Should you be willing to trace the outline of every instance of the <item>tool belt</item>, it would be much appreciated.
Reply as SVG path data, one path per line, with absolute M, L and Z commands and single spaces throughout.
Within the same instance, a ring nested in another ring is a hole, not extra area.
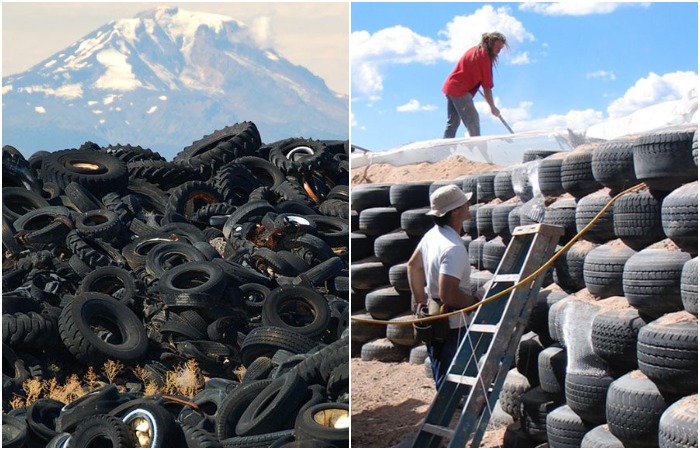
M 450 332 L 449 318 L 442 318 L 424 322 L 413 324 L 414 334 L 415 339 L 428 343 L 440 343 L 444 342 L 448 339 Z M 416 312 L 416 318 L 421 319 L 436 315 L 441 314 L 441 301 L 430 299 L 427 305 L 420 306 Z

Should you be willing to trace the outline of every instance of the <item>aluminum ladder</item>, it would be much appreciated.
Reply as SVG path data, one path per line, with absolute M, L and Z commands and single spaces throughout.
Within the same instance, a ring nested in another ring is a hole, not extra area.
M 531 310 L 534 306 L 546 271 L 529 283 L 515 289 L 501 298 L 482 305 L 473 313 L 466 333 L 449 368 L 445 381 L 438 391 L 413 443 L 414 448 L 442 447 L 444 438 L 449 440 L 449 447 L 465 447 L 473 433 L 470 446 L 478 448 L 506 376 L 512 365 L 513 359 Z M 484 298 L 492 296 L 510 287 L 531 275 L 551 258 L 558 242 L 564 231 L 562 227 L 543 224 L 536 224 L 516 228 Z

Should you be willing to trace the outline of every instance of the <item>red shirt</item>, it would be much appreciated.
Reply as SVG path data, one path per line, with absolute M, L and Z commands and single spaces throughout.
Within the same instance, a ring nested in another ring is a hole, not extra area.
M 475 46 L 468 50 L 461 58 L 451 73 L 447 78 L 442 88 L 443 93 L 452 97 L 460 97 L 465 95 L 469 92 L 473 97 L 480 85 L 488 89 L 493 88 L 492 65 L 488 51 L 479 46 Z

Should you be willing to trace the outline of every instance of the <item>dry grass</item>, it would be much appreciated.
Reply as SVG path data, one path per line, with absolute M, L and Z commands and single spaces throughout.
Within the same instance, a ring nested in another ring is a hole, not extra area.
M 25 381 L 22 386 L 25 395 L 14 394 L 9 403 L 13 409 L 29 406 L 41 398 L 49 398 L 67 404 L 109 383 L 116 385 L 120 392 L 126 392 L 126 386 L 116 383 L 118 376 L 124 371 L 125 365 L 118 361 L 108 360 L 103 366 L 100 375 L 90 366 L 81 377 L 75 372 L 61 383 L 56 376 L 42 381 L 37 378 L 31 378 Z M 165 384 L 162 388 L 150 378 L 148 371 L 138 365 L 131 369 L 134 376 L 142 382 L 144 395 L 148 396 L 161 393 L 182 395 L 192 398 L 200 391 L 204 383 L 204 377 L 196 361 L 193 358 L 165 373 Z M 241 379 L 245 369 L 235 374 Z

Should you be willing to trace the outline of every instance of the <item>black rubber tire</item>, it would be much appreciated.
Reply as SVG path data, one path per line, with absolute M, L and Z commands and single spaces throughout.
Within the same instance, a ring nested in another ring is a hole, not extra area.
M 75 221 L 75 226 L 78 231 L 84 235 L 89 237 L 102 239 L 106 242 L 112 241 L 122 231 L 122 223 L 115 212 L 105 209 L 94 210 L 78 215 Z
M 562 176 L 561 171 L 563 162 L 566 154 L 562 154 L 555 157 L 547 158 L 540 161 L 537 171 L 538 183 L 540 190 L 543 195 L 556 197 L 566 192 L 562 185 Z
M 646 323 L 639 315 L 638 311 L 630 307 L 622 309 L 604 309 L 598 312 L 593 321 L 591 334 L 592 342 L 591 342 L 594 353 L 620 372 L 627 372 L 637 368 L 637 338 L 639 331 Z
M 520 225 L 520 210 L 522 206 L 522 202 L 509 212 L 508 217 L 508 224 L 509 230 L 512 236 L 513 231 Z
M 174 418 L 165 407 L 153 400 L 137 399 L 121 405 L 109 414 L 119 418 L 132 429 L 131 423 L 136 422 L 136 426 L 143 427 L 139 422 L 146 422 L 148 428 L 146 433 L 143 433 L 147 440 L 142 443 L 137 434 L 137 442 L 150 448 L 169 448 L 182 446 L 184 443 L 184 437 L 179 426 L 176 422 Z
M 615 235 L 620 238 L 629 246 L 638 250 L 665 238 L 661 218 L 662 195 L 657 192 L 651 192 L 647 189 L 640 191 L 626 194 L 618 199 L 613 207 L 613 218 Z
M 523 394 L 531 389 L 529 382 L 525 376 L 521 374 L 514 368 L 507 372 L 498 400 L 504 412 L 508 414 L 516 420 L 519 418 L 519 410 L 520 400 Z
M 552 411 L 562 405 L 563 400 L 545 392 L 540 387 L 536 387 L 524 393 L 520 398 L 519 409 L 519 418 L 522 428 L 525 432 L 533 441 L 542 443 L 547 441 L 547 436 L 546 417 Z
M 253 155 L 234 159 L 235 164 L 240 164 L 248 168 L 252 173 L 263 185 L 273 189 L 280 185 L 285 179 L 284 173 L 272 163 L 262 158 Z
M 145 159 L 147 160 L 127 161 L 127 169 L 131 180 L 142 180 L 148 182 L 157 186 L 164 190 L 169 190 L 189 181 L 200 180 L 204 177 L 195 169 L 172 162 L 160 160 L 155 160 Z
M 470 265 L 475 267 L 478 270 L 483 270 L 482 260 L 483 256 L 483 248 L 487 242 L 485 237 L 482 236 L 469 242 L 468 246 L 468 250 Z
M 523 334 L 516 349 L 515 358 L 515 366 L 518 371 L 527 378 L 530 385 L 534 387 L 539 386 L 538 359 L 539 353 L 544 349 L 535 333 L 530 332 Z
M 638 334 L 637 355 L 639 368 L 650 380 L 654 382 L 663 393 L 669 393 L 681 396 L 687 395 L 697 392 L 698 384 L 698 322 L 696 317 L 684 311 L 669 314 L 648 324 L 641 329 Z
M 634 161 L 635 173 L 638 179 L 644 182 L 653 189 L 671 191 L 684 183 L 696 180 L 698 176 L 697 169 L 692 156 L 692 138 L 697 129 L 697 124 L 671 127 L 647 133 L 638 139 L 634 148 Z
M 350 214 L 349 203 L 345 201 L 334 199 L 327 199 L 320 204 L 318 208 L 320 213 L 325 216 L 336 217 L 347 220 Z
M 66 405 L 59 401 L 44 397 L 37 400 L 28 407 L 26 416 L 27 424 L 32 433 L 40 438 L 44 442 L 48 442 L 55 436 L 59 434 L 56 428 L 56 419 L 60 413 L 62 407 Z
M 607 424 L 603 424 L 594 428 L 585 434 L 581 443 L 581 448 L 624 448 L 623 443 L 611 433 Z
M 494 179 L 496 175 L 496 172 L 490 172 L 488 173 L 482 173 L 476 176 L 477 180 L 477 190 L 476 201 L 479 202 L 486 203 L 496 198 L 494 187 Z
M 155 152 L 148 148 L 143 148 L 140 146 L 125 145 L 117 144 L 115 145 L 111 145 L 99 149 L 100 152 L 109 154 L 116 157 L 122 161 L 126 162 L 135 161 L 163 161 L 165 160 L 159 153 Z
M 250 169 L 244 165 L 233 162 L 225 165 L 219 169 L 213 181 L 213 184 L 223 197 L 225 201 L 232 202 L 237 205 L 242 205 L 248 200 L 251 193 L 256 189 L 263 186 L 262 182 L 256 178 Z
M 407 359 L 411 347 L 398 346 L 386 338 L 381 338 L 370 341 L 364 344 L 361 349 L 361 357 L 362 361 L 398 362 L 401 362 Z
M 390 200 L 390 184 L 360 184 L 353 187 L 350 194 L 351 204 L 352 209 L 358 212 L 360 212 L 365 209 L 376 207 L 389 207 L 391 203 Z
M 578 199 L 603 187 L 593 177 L 591 162 L 594 148 L 598 145 L 591 144 L 586 146 L 580 146 L 574 151 L 569 153 L 565 156 L 561 166 L 561 179 L 564 190 Z
M 125 401 L 121 399 L 117 386 L 113 384 L 109 384 L 80 397 L 73 401 L 63 406 L 60 413 L 56 419 L 56 430 L 60 432 L 73 432 L 78 425 L 88 418 L 96 414 L 107 414 Z
M 247 366 L 260 356 L 266 356 L 271 357 L 278 349 L 286 350 L 296 354 L 305 353 L 318 345 L 318 342 L 311 339 L 299 333 L 283 328 L 267 326 L 261 326 L 252 330 L 245 338 L 240 351 L 243 364 Z
M 387 287 L 374 290 L 367 294 L 365 298 L 365 307 L 367 311 L 374 319 L 383 320 L 388 320 L 410 310 L 411 304 L 411 297 L 410 293 L 400 292 L 396 291 L 393 287 Z
M 207 261 L 197 261 L 182 264 L 164 272 L 158 281 L 158 286 L 163 301 L 168 307 L 173 307 L 202 310 L 206 310 L 216 306 L 220 301 L 227 284 L 227 279 L 219 266 Z
M 144 357 L 148 349 L 148 340 L 145 329 L 141 321 L 133 312 L 113 298 L 104 294 L 96 293 L 84 293 L 76 295 L 72 301 L 63 309 L 59 319 L 59 330 L 62 340 L 70 352 L 78 359 L 87 364 L 101 365 L 106 359 L 120 360 L 126 362 L 138 362 Z M 107 327 L 119 342 L 112 344 L 99 337 L 92 328 L 96 324 Z
M 414 336 L 413 326 L 401 323 L 415 319 L 415 314 L 409 312 L 390 319 L 386 327 L 386 338 L 395 344 L 399 346 L 413 347 L 421 343 Z
M 698 258 L 696 257 L 684 264 L 681 274 L 681 283 L 680 287 L 682 302 L 685 310 L 698 317 Z
M 351 327 L 351 339 L 353 343 L 353 347 L 358 347 L 360 346 L 354 344 L 364 344 L 374 339 L 385 338 L 387 325 L 368 323 L 353 321 Z M 352 314 L 352 319 L 373 320 L 372 316 L 364 312 Z
M 604 298 L 614 296 L 620 296 L 624 295 L 622 282 L 625 264 L 636 252 L 619 240 L 614 242 L 594 248 L 585 256 L 583 268 L 583 275 L 585 286 L 591 294 Z
M 2 319 L 3 343 L 10 345 L 15 349 L 24 348 L 36 349 L 53 348 L 59 337 L 56 317 L 51 315 L 46 311 L 39 313 L 30 311 L 27 313 L 2 314 Z
M 132 240 L 129 244 L 125 245 L 122 250 L 122 254 L 131 269 L 136 269 L 145 265 L 148 254 L 152 248 L 159 244 L 175 242 L 171 237 L 161 234 L 154 230 L 155 231 L 151 234 L 143 236 L 138 236 Z
M 388 275 L 389 267 L 388 267 L 379 261 L 371 261 L 367 262 L 358 262 L 350 264 L 350 271 L 351 275 L 350 280 L 352 289 L 369 290 L 378 288 L 389 284 L 389 279 Z
M 25 446 L 29 436 L 29 431 L 26 420 L 20 417 L 11 416 L 4 413 L 2 415 L 2 446 L 8 448 L 20 448 Z
M 663 229 L 666 236 L 682 249 L 692 254 L 697 254 L 698 250 L 698 181 L 684 185 L 670 193 L 662 202 L 661 215 L 661 220 Z
M 183 242 L 164 242 L 156 245 L 148 251 L 145 263 L 146 270 L 152 277 L 161 278 L 167 272 L 180 265 L 185 263 L 200 262 L 206 262 L 205 256 L 189 243 Z
M 264 200 L 250 202 L 240 207 L 229 217 L 224 225 L 222 230 L 226 239 L 230 239 L 236 227 L 241 225 L 246 222 L 255 221 L 260 220 L 267 212 L 276 212 L 276 208 L 266 201 Z
M 391 232 L 400 227 L 400 214 L 396 208 L 390 207 L 373 207 L 365 209 L 360 212 L 360 217 L 359 232 L 371 236 L 380 236 Z
M 48 244 L 58 245 L 66 239 L 70 230 L 69 224 L 72 225 L 72 221 L 70 218 L 70 212 L 67 208 L 60 206 L 47 206 L 30 211 L 13 222 L 12 226 L 16 232 L 20 234 L 18 241 L 26 246 L 40 250 Z
M 482 251 L 483 251 L 482 258 L 482 265 L 484 269 L 491 272 L 495 272 L 507 248 L 507 244 L 501 236 L 497 236 L 484 244 Z
M 495 235 L 492 223 L 492 217 L 494 206 L 492 205 L 484 205 L 476 210 L 476 227 L 478 235 L 486 237 L 488 239 L 492 239 Z
M 434 224 L 434 223 L 431 217 L 426 215 L 430 208 L 421 208 L 417 209 L 414 209 L 403 211 L 400 218 L 400 228 L 410 236 L 421 238 Z
M 576 212 L 577 208 L 576 201 L 570 198 L 561 199 L 544 208 L 544 216 L 541 223 L 563 227 L 564 233 L 560 238 L 560 244 L 563 245 L 573 238 L 576 234 Z
M 609 188 L 615 193 L 619 192 L 636 184 L 637 180 L 634 168 L 634 156 L 635 139 L 627 138 L 624 137 L 601 143 L 593 152 L 592 162 L 591 160 L 593 176 L 600 184 Z
M 413 253 L 419 241 L 417 238 L 411 237 L 404 232 L 395 232 L 382 235 L 376 238 L 374 242 L 374 255 L 379 258 L 381 262 L 388 266 L 392 266 L 407 261 Z
M 639 371 L 633 371 L 617 379 L 610 385 L 606 402 L 606 413 L 607 421 L 610 431 L 627 447 L 658 447 L 658 425 L 661 414 L 669 405 L 655 384 Z
M 683 265 L 692 258 L 687 253 L 676 251 L 670 251 L 662 249 L 646 249 L 630 257 L 625 266 L 623 274 L 623 288 L 624 294 L 631 306 L 635 307 L 643 314 L 653 318 L 657 318 L 666 313 L 682 310 L 683 306 L 680 291 L 680 282 Z
M 580 240 L 573 245 L 569 250 L 556 260 L 554 264 L 554 281 L 565 291 L 571 293 L 576 292 L 584 288 L 585 284 L 583 271 L 585 258 L 597 245 L 587 241 Z
M 494 180 L 494 193 L 496 197 L 503 201 L 505 201 L 515 196 L 515 193 L 513 189 L 512 182 L 511 178 L 512 172 L 511 170 L 501 170 L 495 175 Z
M 659 446 L 662 448 L 697 448 L 698 444 L 698 419 L 695 410 L 698 404 L 698 395 L 694 394 L 683 398 L 677 401 L 671 405 L 663 412 L 659 421 Z
M 44 182 L 55 182 L 59 188 L 64 189 L 69 183 L 74 181 L 99 198 L 109 192 L 115 192 L 121 195 L 126 192 L 128 181 L 128 171 L 125 163 L 110 155 L 97 152 L 69 149 L 50 153 L 43 161 L 41 172 L 41 176 Z
M 245 283 L 239 287 L 243 294 L 246 309 L 253 315 L 259 314 L 262 312 L 262 308 L 271 291 L 269 287 L 256 283 Z
M 589 431 L 589 427 L 583 421 L 569 406 L 564 405 L 557 408 L 547 415 L 546 423 L 548 443 L 550 448 L 577 448 L 581 447 L 581 442 L 586 433 Z
M 491 218 L 493 230 L 495 234 L 506 239 L 510 238 L 511 234 L 511 231 L 509 223 L 509 214 L 520 205 L 517 203 L 508 202 L 508 203 L 499 204 L 494 207 Z
M 606 419 L 605 404 L 608 389 L 613 380 L 609 374 L 601 371 L 586 373 L 579 373 L 568 371 L 566 375 L 565 384 L 565 395 L 567 405 L 588 425 L 598 425 L 604 423 Z
M 71 436 L 70 446 L 87 448 L 92 447 L 106 447 L 119 448 L 132 447 L 136 446 L 136 437 L 133 431 L 122 421 L 116 417 L 102 414 L 93 416 L 88 418 L 78 426 Z
M 324 296 L 314 289 L 304 286 L 285 285 L 272 290 L 263 305 L 262 314 L 262 321 L 263 325 L 290 329 L 301 334 L 312 338 L 321 335 L 328 327 L 331 320 L 331 312 L 327 301 Z
M 273 380 L 256 398 L 243 413 L 236 426 L 236 434 L 243 436 L 250 436 L 278 431 L 287 418 L 287 414 L 294 414 L 302 404 L 307 386 L 306 381 L 294 371 L 291 371 L 284 376 Z
M 345 418 L 349 418 L 349 405 L 341 403 L 322 403 L 310 407 L 297 416 L 295 423 L 295 436 L 296 440 L 317 440 L 325 442 L 334 447 L 341 448 L 345 448 L 349 446 L 349 441 L 350 435 L 348 426 L 335 426 L 336 419 Z
M 272 379 L 265 379 L 244 383 L 239 385 L 229 393 L 217 411 L 216 424 L 216 435 L 219 440 L 223 440 L 232 437 L 237 436 L 235 430 L 242 414 L 247 408 L 264 389 L 272 383 Z
M 478 209 L 484 205 L 480 203 L 478 204 L 470 205 L 469 208 L 470 214 L 470 218 L 463 222 L 463 230 L 465 234 L 469 235 L 472 239 L 476 239 L 478 237 L 477 222 L 477 217 Z
M 72 230 L 67 235 L 65 241 L 67 246 L 73 253 L 76 256 L 89 267 L 93 269 L 105 266 L 124 266 L 127 262 L 118 251 L 109 244 L 99 239 L 94 239 L 83 235 L 76 230 Z
M 233 285 L 240 285 L 248 283 L 257 283 L 269 287 L 273 286 L 274 282 L 271 278 L 264 275 L 247 266 L 231 261 L 219 258 L 210 261 L 214 264 L 220 267 L 229 278 L 229 283 Z
M 42 152 L 36 152 L 30 157 L 28 162 L 17 149 L 11 146 L 5 145 L 2 152 L 2 187 L 21 187 L 34 192 L 38 194 L 42 194 L 42 182 L 39 178 L 36 170 L 40 170 L 44 155 Z M 39 164 L 32 164 L 34 162 Z
M 612 198 L 607 189 L 592 193 L 580 199 L 576 206 L 575 216 L 576 228 L 577 233 L 582 231 Z M 609 241 L 615 239 L 614 226 L 614 208 L 610 207 L 588 230 L 584 236 L 584 238 L 596 243 L 604 243 Z
M 251 155 L 261 146 L 261 139 L 257 128 L 253 122 L 240 122 L 216 131 L 194 142 L 176 155 L 172 161 L 201 170 L 205 173 L 210 173 L 215 169 L 239 157 Z
M 75 182 L 71 182 L 63 189 L 70 202 L 78 211 L 84 213 L 89 211 L 103 208 L 104 206 L 101 201 L 97 198 L 87 189 Z
M 554 345 L 542 350 L 538 356 L 538 371 L 540 387 L 543 391 L 559 398 L 564 398 L 565 392 L 565 382 L 567 359 L 567 354 L 561 346 Z
M 286 251 L 280 251 L 276 252 L 266 247 L 258 247 L 251 256 L 252 262 L 258 271 L 265 273 L 273 273 L 277 276 L 282 276 L 295 277 L 309 269 L 308 265 L 299 257 Z
M 403 212 L 407 210 L 423 208 L 430 204 L 429 195 L 430 182 L 411 182 L 409 183 L 401 183 L 391 185 L 389 194 L 390 198 L 390 206 L 396 208 L 399 212 Z
M 182 424 L 181 428 L 185 439 L 186 447 L 193 448 L 220 448 L 222 444 L 220 443 L 212 433 L 196 426 L 186 424 Z
M 2 187 L 2 215 L 8 220 L 13 222 L 23 215 L 33 210 L 44 207 L 49 206 L 49 203 L 39 194 L 21 187 Z
M 402 263 L 391 266 L 389 270 L 389 283 L 399 292 L 410 292 L 410 288 L 407 271 L 407 263 Z
M 198 210 L 202 207 L 213 204 L 220 203 L 224 201 L 223 195 L 208 183 L 201 181 L 187 181 L 171 191 L 166 208 L 166 212 L 177 212 L 190 220 Z

